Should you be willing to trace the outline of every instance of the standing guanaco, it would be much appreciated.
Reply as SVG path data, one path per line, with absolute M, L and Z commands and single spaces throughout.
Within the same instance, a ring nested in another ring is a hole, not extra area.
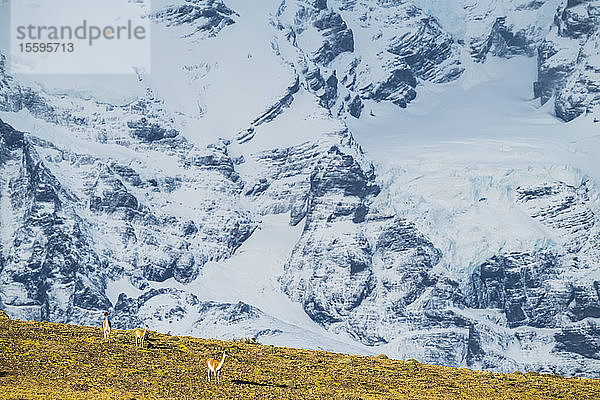
M 210 358 L 207 361 L 207 366 L 208 370 L 207 371 L 208 380 L 210 383 L 210 378 L 211 372 L 213 373 L 217 382 L 217 384 L 220 380 L 220 371 L 224 362 L 225 357 L 226 353 L 224 351 L 223 354 L 222 358 L 220 362 L 217 360 Z
M 108 312 L 105 312 L 104 314 L 105 318 L 102 325 L 103 331 L 103 335 L 105 340 L 109 340 L 109 338 L 111 331 L 111 325 L 110 321 L 108 317 Z
M 146 334 L 148 327 L 148 325 L 145 325 L 145 327 L 143 331 L 140 329 L 139 328 L 134 331 L 135 336 L 136 340 L 136 347 L 143 347 L 144 339 L 145 341 Z

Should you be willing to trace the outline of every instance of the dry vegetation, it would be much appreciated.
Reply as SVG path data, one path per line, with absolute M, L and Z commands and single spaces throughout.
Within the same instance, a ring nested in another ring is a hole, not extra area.
M 114 331 L 110 343 L 103 342 L 101 328 L 9 320 L 0 311 L 0 399 L 244 399 L 248 398 L 271 399 L 565 399 L 600 399 L 600 380 L 571 379 L 534 373 L 501 374 L 427 365 L 412 361 L 389 360 L 385 356 L 367 357 L 267 346 L 245 341 L 217 341 L 150 333 L 147 349 L 136 349 L 132 331 Z M 229 356 L 223 367 L 221 385 L 206 381 L 205 358 L 219 356 L 225 349 Z

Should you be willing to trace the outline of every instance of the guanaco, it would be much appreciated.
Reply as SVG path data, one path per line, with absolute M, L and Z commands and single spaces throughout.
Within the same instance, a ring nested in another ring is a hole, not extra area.
M 105 312 L 104 314 L 105 318 L 102 325 L 104 338 L 105 340 L 109 340 L 109 338 L 111 331 L 111 325 L 110 321 L 108 317 L 108 312 Z
M 148 325 L 145 325 L 145 327 L 143 331 L 140 329 L 139 328 L 134 331 L 135 336 L 136 340 L 136 347 L 143 347 L 144 339 L 145 341 L 146 334 L 148 327 Z
M 220 371 L 224 362 L 226 354 L 224 351 L 223 354 L 222 358 L 220 362 L 217 360 L 210 358 L 207 361 L 207 369 L 208 367 L 207 373 L 208 381 L 210 382 L 211 371 L 213 373 L 217 382 L 217 384 L 220 380 Z

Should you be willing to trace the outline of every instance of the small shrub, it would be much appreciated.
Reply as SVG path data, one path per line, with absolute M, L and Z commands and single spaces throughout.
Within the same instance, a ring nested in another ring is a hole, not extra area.
M 376 358 L 381 359 L 388 359 L 388 356 L 385 354 L 380 354 L 376 356 Z
M 285 387 L 293 389 L 297 387 L 296 383 L 292 380 L 285 380 L 283 384 Z
M 416 360 L 412 359 L 409 359 L 405 361 L 406 368 L 408 371 L 417 372 L 419 368 L 418 363 Z

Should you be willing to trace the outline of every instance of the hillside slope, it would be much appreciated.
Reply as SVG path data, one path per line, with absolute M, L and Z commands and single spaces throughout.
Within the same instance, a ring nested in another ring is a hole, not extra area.
M 46 398 L 85 399 L 89 398 L 108 399 L 268 398 L 309 399 L 444 399 L 488 399 L 597 399 L 600 395 L 600 380 L 570 378 L 534 373 L 514 373 L 510 375 L 420 364 L 413 360 L 405 361 L 393 360 L 382 357 L 368 357 L 268 346 L 240 341 L 221 341 L 150 333 L 146 349 L 135 349 L 132 332 L 115 330 L 111 342 L 104 342 L 99 328 L 41 322 L 28 322 L 8 319 L 4 313 L 0 314 L 0 399 L 35 399 Z M 205 359 L 219 356 L 225 349 L 228 355 L 222 371 L 222 382 L 218 384 L 206 382 Z

